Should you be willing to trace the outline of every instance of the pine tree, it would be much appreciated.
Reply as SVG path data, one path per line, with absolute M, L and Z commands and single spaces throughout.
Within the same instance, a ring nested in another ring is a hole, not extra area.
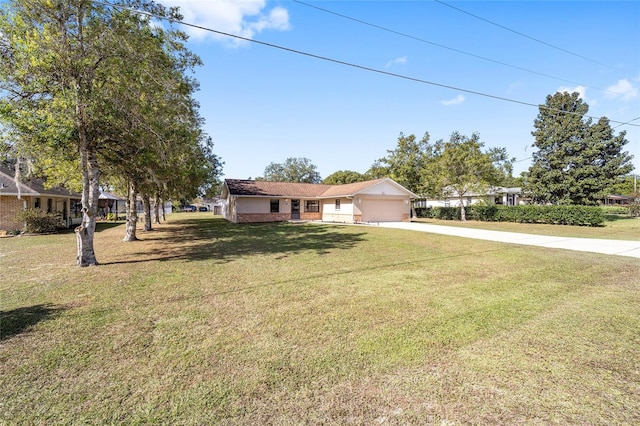
M 621 181 L 633 168 L 631 162 L 632 156 L 623 149 L 627 142 L 624 131 L 615 136 L 607 118 L 602 116 L 595 124 L 590 118 L 585 118 L 589 108 L 577 92 L 571 93 L 558 93 L 547 96 L 545 105 L 540 106 L 538 116 L 534 122 L 535 147 L 539 150 L 533 154 L 534 164 L 530 167 L 525 189 L 537 203 L 588 205 L 595 204 L 605 196 L 607 189 Z

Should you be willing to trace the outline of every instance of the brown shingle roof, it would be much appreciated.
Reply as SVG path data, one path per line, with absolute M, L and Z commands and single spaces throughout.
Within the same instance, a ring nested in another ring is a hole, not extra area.
M 231 195 L 259 196 L 292 197 L 318 197 L 330 186 L 328 185 L 301 183 L 263 181 L 246 180 L 226 179 L 225 182 Z
M 58 196 L 80 196 L 80 194 L 74 194 L 64 188 L 56 187 L 47 189 L 44 185 L 44 181 L 37 179 L 31 179 L 25 182 L 20 181 L 16 184 L 14 177 L 14 171 L 3 167 L 4 168 L 0 168 L 0 194 L 5 195 L 18 195 L 18 193 L 27 196 L 47 195 Z
M 279 182 L 246 180 L 226 179 L 225 183 L 231 195 L 252 196 L 258 196 L 316 198 L 329 197 L 350 196 L 379 183 L 385 180 L 385 178 L 342 185 L 330 185 L 301 183 Z
M 353 195 L 367 188 L 375 185 L 385 180 L 385 177 L 380 179 L 360 182 L 350 184 L 338 185 L 333 185 L 328 188 L 322 195 L 323 197 L 344 196 L 348 196 Z

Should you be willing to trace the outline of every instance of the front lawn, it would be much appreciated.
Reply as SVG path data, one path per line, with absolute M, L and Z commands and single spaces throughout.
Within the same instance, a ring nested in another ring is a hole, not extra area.
M 321 224 L 271 224 L 233 225 L 206 213 L 178 213 L 134 243 L 122 243 L 123 225 L 96 232 L 96 253 L 101 266 L 79 269 L 75 267 L 75 236 L 70 234 L 0 239 L 0 424 L 461 424 L 640 424 L 640 264 L 623 257 L 512 245 L 383 228 Z

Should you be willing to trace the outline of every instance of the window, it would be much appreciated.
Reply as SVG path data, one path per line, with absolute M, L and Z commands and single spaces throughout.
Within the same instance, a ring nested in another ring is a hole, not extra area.
M 319 212 L 319 201 L 317 200 L 306 200 L 305 203 L 305 212 Z
M 270 202 L 270 212 L 273 213 L 279 213 L 279 200 L 277 199 L 271 199 Z
M 41 199 L 39 198 L 35 198 L 35 202 L 34 207 L 35 208 L 39 209 L 41 206 Z
M 53 200 L 51 199 L 47 199 L 47 213 L 52 213 L 53 211 Z
M 340 210 L 340 199 L 336 199 L 335 202 L 335 210 L 338 211 Z

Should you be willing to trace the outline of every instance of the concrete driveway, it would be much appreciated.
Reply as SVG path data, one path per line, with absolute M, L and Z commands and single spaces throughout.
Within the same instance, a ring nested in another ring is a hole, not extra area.
M 446 235 L 508 243 L 544 247 L 605 254 L 640 258 L 640 241 L 576 238 L 534 235 L 519 233 L 475 229 L 445 226 L 414 222 L 380 222 L 379 227 L 402 229 Z

